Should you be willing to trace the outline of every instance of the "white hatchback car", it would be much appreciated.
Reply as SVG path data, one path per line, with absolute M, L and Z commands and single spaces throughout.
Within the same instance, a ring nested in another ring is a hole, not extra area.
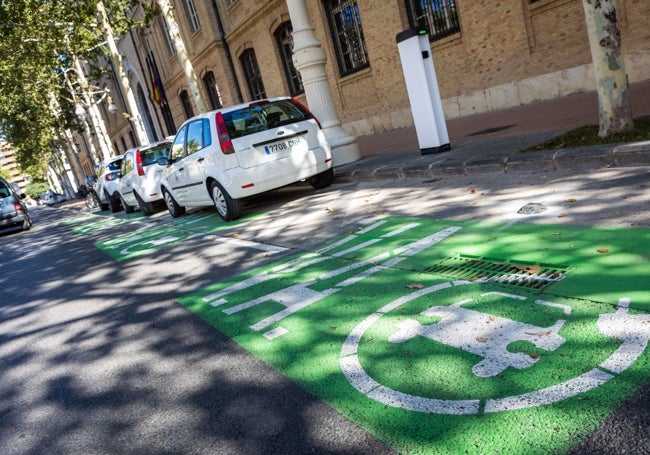
M 126 213 L 131 213 L 137 205 L 144 215 L 148 216 L 154 213 L 157 203 L 162 203 L 162 194 L 160 190 L 160 179 L 165 168 L 157 163 L 160 158 L 167 158 L 172 144 L 170 140 L 164 140 L 133 149 L 128 150 L 124 155 L 121 166 L 121 173 L 118 185 L 118 191 L 120 195 L 121 203 Z
M 94 190 L 97 195 L 100 205 L 101 210 L 107 210 L 110 206 L 111 212 L 117 212 L 122 209 L 118 191 L 118 181 L 120 174 L 120 168 L 123 155 L 119 155 L 111 158 L 108 160 L 100 163 L 97 174 L 97 182 Z
M 241 199 L 307 179 L 314 188 L 323 188 L 330 185 L 334 179 L 331 151 L 319 122 L 303 105 L 293 98 L 282 97 L 237 105 L 198 115 L 185 122 L 180 128 L 174 140 L 161 182 L 163 198 L 172 217 L 183 215 L 186 206 L 215 206 L 220 216 L 227 221 L 240 217 L 242 212 Z

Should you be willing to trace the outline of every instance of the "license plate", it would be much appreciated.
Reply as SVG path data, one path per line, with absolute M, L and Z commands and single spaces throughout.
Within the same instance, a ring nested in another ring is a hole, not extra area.
M 266 154 L 269 155 L 273 153 L 276 153 L 293 149 L 297 147 L 303 147 L 306 145 L 306 141 L 302 136 L 298 136 L 284 141 L 277 142 L 273 144 L 267 145 L 264 148 Z

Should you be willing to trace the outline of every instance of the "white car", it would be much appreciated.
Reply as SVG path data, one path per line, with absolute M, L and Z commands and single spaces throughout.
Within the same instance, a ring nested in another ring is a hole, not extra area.
M 94 190 L 98 198 L 101 210 L 108 210 L 109 206 L 113 213 L 121 210 L 121 204 L 118 189 L 118 185 L 120 174 L 120 168 L 123 155 L 119 155 L 101 163 L 98 168 L 97 177 L 97 181 Z
M 166 140 L 129 150 L 124 155 L 121 166 L 121 175 L 119 179 L 118 188 L 122 205 L 126 213 L 130 213 L 138 206 L 145 216 L 153 214 L 158 204 L 162 205 L 162 194 L 160 188 L 160 179 L 165 168 L 158 163 L 159 159 L 168 157 L 171 146 L 171 140 Z
M 222 218 L 227 221 L 240 217 L 242 210 L 241 199 L 307 179 L 314 188 L 323 188 L 330 185 L 334 179 L 331 151 L 318 120 L 301 104 L 293 98 L 282 97 L 237 105 L 198 115 L 185 122 L 180 128 L 175 138 L 168 158 L 161 182 L 163 198 L 172 217 L 182 216 L 186 207 L 214 205 Z

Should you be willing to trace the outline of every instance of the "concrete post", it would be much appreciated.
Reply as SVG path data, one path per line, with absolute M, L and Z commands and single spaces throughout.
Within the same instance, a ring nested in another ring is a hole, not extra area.
M 343 129 L 337 116 L 325 69 L 326 55 L 319 42 L 310 23 L 306 5 L 304 0 L 286 0 L 292 24 L 294 45 L 293 54 L 293 61 L 294 65 L 301 75 L 308 106 L 321 123 L 326 137 L 332 149 L 333 165 L 338 166 L 359 160 L 361 156 L 355 137 L 347 135 Z

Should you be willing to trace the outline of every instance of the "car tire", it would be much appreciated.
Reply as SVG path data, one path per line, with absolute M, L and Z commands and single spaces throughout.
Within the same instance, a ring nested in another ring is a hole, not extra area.
M 129 214 L 134 212 L 135 208 L 132 206 L 128 205 L 121 195 L 119 196 L 121 203 L 121 204 L 124 209 L 125 213 Z
M 318 189 L 326 188 L 332 184 L 334 180 L 334 172 L 332 168 L 329 169 L 314 176 L 309 179 L 309 183 L 313 188 Z
M 23 231 L 25 231 L 30 230 L 30 229 L 32 226 L 32 222 L 30 217 L 28 215 L 23 221 L 22 226 L 21 226 Z
M 112 213 L 115 213 L 121 210 L 120 202 L 118 201 L 110 195 L 109 195 L 107 191 L 104 191 L 105 197 Z
M 212 184 L 210 193 L 217 211 L 221 218 L 225 221 L 231 221 L 240 217 L 242 212 L 241 202 L 239 200 L 231 198 L 229 195 L 218 182 L 214 181 Z
M 139 207 L 142 212 L 145 216 L 151 216 L 155 211 L 154 206 L 152 202 L 144 202 L 140 196 L 136 193 L 134 192 L 135 197 Z
M 167 190 L 163 190 L 163 198 L 169 212 L 173 219 L 182 216 L 185 212 L 185 207 L 179 205 L 175 200 L 171 194 Z

